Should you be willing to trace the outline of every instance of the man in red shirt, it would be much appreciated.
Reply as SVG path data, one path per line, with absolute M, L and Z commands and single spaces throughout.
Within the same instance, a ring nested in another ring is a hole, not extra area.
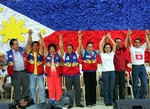
M 114 100 L 118 99 L 118 95 L 119 95 L 119 99 L 125 99 L 125 68 L 126 64 L 125 66 L 126 62 L 125 55 L 127 45 L 127 41 L 126 39 L 125 44 L 124 46 L 120 46 L 122 45 L 122 40 L 120 38 L 116 38 L 115 40 L 116 46 L 116 50 L 114 59 L 115 71 L 115 76 L 116 80 L 115 78 L 114 94 Z M 118 85 L 119 87 L 119 94 L 118 91 Z

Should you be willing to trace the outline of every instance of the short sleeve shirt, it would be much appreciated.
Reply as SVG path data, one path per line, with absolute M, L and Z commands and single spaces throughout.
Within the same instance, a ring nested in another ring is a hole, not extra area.
M 132 46 L 130 47 L 131 59 L 133 65 L 140 65 L 145 63 L 145 55 L 144 54 L 147 47 L 147 44 L 145 43 L 138 48 Z
M 114 65 L 114 57 L 115 53 L 113 51 L 109 53 L 102 53 L 104 52 L 100 53 L 100 54 L 102 61 L 102 72 L 109 71 L 114 71 L 115 70 Z

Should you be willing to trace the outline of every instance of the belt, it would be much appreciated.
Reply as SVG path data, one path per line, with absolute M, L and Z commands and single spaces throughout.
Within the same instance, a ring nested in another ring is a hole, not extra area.
M 27 70 L 21 70 L 19 71 L 13 71 L 16 72 L 23 72 Z
M 140 67 L 145 65 L 143 64 L 139 64 L 141 65 L 131 65 L 134 66 L 139 66 Z

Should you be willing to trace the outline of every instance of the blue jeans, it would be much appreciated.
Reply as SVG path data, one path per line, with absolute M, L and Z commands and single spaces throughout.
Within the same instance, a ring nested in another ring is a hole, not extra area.
M 31 98 L 33 98 L 35 104 L 36 102 L 36 90 L 38 84 L 38 89 L 40 100 L 39 102 L 41 103 L 46 101 L 45 94 L 44 80 L 43 75 L 39 75 L 29 74 L 29 82 L 30 90 Z
M 105 105 L 113 103 L 113 95 L 114 91 L 113 93 L 114 89 L 115 77 L 115 71 L 109 71 L 107 72 L 102 72 L 102 79 L 104 88 L 103 92 L 104 90 L 103 95 L 104 93 L 104 101 Z
M 144 65 L 142 66 L 140 66 L 132 65 L 132 76 L 133 88 L 134 98 L 137 99 L 142 99 L 146 98 L 147 88 L 147 77 L 146 70 Z M 138 82 L 139 78 L 141 82 L 141 87 L 139 90 L 138 84 L 139 80 Z

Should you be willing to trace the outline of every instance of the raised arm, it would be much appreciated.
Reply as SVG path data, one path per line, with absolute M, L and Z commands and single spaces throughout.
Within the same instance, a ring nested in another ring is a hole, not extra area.
M 63 42 L 62 38 L 62 34 L 59 34 L 59 46 L 60 56 L 63 56 L 64 55 Z
M 47 57 L 48 53 L 48 51 L 47 51 L 45 43 L 44 44 L 44 57 Z
M 146 41 L 148 49 L 150 50 L 150 34 L 149 30 L 145 30 L 146 34 Z
M 32 35 L 33 31 L 30 29 L 28 32 L 28 37 L 26 47 L 26 52 L 29 52 L 31 48 Z
M 41 54 L 44 54 L 44 42 L 40 31 L 38 34 L 38 35 L 40 42 L 40 50 Z
M 104 41 L 106 37 L 105 34 L 100 42 L 99 47 L 99 52 L 102 53 L 103 52 L 104 42 Z
M 131 36 L 130 36 L 132 32 L 131 30 L 128 30 L 126 38 L 127 41 L 126 46 L 128 45 L 130 48 L 132 44 Z
M 112 38 L 111 37 L 110 33 L 108 33 L 107 36 L 112 43 L 113 45 L 113 52 L 116 52 L 116 44 Z
M 77 53 L 80 54 L 82 50 L 82 35 L 81 31 L 78 31 L 78 42 L 79 44 L 77 49 Z
M 126 49 L 128 45 L 128 38 L 126 34 L 125 42 L 124 45 Z

